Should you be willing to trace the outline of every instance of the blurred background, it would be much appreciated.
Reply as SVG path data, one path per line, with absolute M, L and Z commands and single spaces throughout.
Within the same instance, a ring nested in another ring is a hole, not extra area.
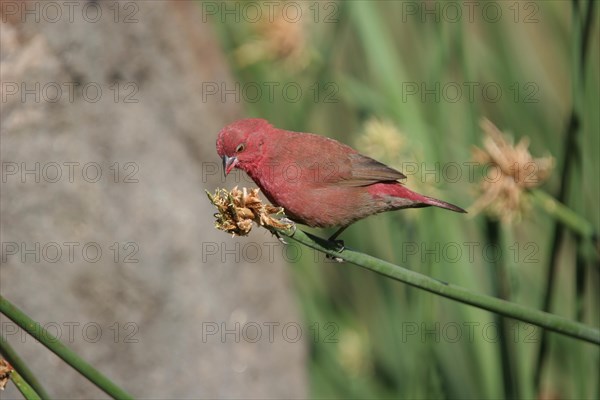
M 378 215 L 352 225 L 342 237 L 350 247 L 447 282 L 598 327 L 599 251 L 597 235 L 583 235 L 531 190 L 559 201 L 596 233 L 600 227 L 600 167 L 599 12 L 594 2 L 574 1 L 515 2 L 353 1 L 283 2 L 82 2 L 73 22 L 52 22 L 52 12 L 39 7 L 40 23 L 23 11 L 23 2 L 2 10 L 2 294 L 41 322 L 96 321 L 108 332 L 98 344 L 79 337 L 70 345 L 137 397 L 314 398 L 599 398 L 599 348 L 423 292 L 348 264 L 340 264 L 292 243 L 285 247 L 258 228 L 249 237 L 232 239 L 213 229 L 213 212 L 203 190 L 255 185 L 237 172 L 224 181 L 213 143 L 221 126 L 241 117 L 261 117 L 280 128 L 321 134 L 341 141 L 406 173 L 409 188 L 469 209 L 467 216 L 436 209 L 419 209 Z M 23 341 L 3 316 L 3 332 L 58 397 L 102 396 L 74 374 L 64 384 L 50 380 L 60 363 L 38 345 Z M 22 81 L 35 88 L 35 82 L 98 82 L 106 95 L 97 103 L 76 92 L 74 101 L 52 102 L 52 91 L 23 97 Z M 44 263 L 44 243 L 97 242 L 107 255 L 100 262 Z M 97 162 L 108 179 L 53 182 L 43 172 L 50 162 Z M 139 329 L 139 344 L 115 340 L 109 326 L 130 321 Z M 125 253 L 137 247 L 136 263 L 127 263 L 109 247 L 114 243 Z M 97 24 L 83 10 L 88 3 L 104 11 Z M 26 254 L 23 243 L 33 248 L 40 242 L 41 263 Z M 40 162 L 40 184 L 22 169 L 33 169 Z M 129 185 L 124 175 L 140 180 Z M 323 238 L 331 232 L 313 230 Z

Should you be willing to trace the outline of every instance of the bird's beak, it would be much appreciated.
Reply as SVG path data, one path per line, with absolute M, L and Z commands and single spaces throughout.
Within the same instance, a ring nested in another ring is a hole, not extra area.
M 236 158 L 235 156 L 229 157 L 225 155 L 222 158 L 223 162 L 223 166 L 224 174 L 226 177 L 236 165 L 238 162 L 237 156 Z

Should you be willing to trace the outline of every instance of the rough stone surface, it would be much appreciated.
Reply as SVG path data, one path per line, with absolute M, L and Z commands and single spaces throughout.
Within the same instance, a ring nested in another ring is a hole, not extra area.
M 134 10 L 135 23 L 114 22 L 114 2 L 86 2 L 102 9 L 102 16 L 95 24 L 84 20 L 80 7 L 76 7 L 72 24 L 67 16 L 55 23 L 3 13 L 1 29 L 1 79 L 3 83 L 1 123 L 2 188 L 0 194 L 2 257 L 0 289 L 3 295 L 66 342 L 85 359 L 138 398 L 306 398 L 305 340 L 285 340 L 280 328 L 287 323 L 301 324 L 281 251 L 265 254 L 275 240 L 263 230 L 254 231 L 249 238 L 233 239 L 213 228 L 213 210 L 203 191 L 223 184 L 213 143 L 219 128 L 243 115 L 239 105 L 202 101 L 202 82 L 232 81 L 210 24 L 203 22 L 198 3 L 189 1 L 122 2 L 120 20 Z M 102 398 L 107 396 L 29 336 L 25 335 L 2 315 L 2 331 L 55 398 Z M 249 261 L 256 255 L 242 252 L 250 242 L 265 251 L 254 263 Z M 22 87 L 33 88 L 39 83 L 39 103 L 31 93 L 22 99 Z M 11 383 L 1 398 L 21 398 Z M 34 173 L 21 176 L 22 169 L 34 169 L 39 162 L 39 184 Z M 215 329 L 225 328 L 236 333 L 207 335 Z M 92 103 L 97 85 L 103 90 L 99 100 Z M 98 247 L 103 251 L 99 260 L 92 262 Z M 263 335 L 253 344 L 257 325 Z M 57 84 L 63 91 L 53 103 Z M 8 95 L 15 88 L 7 83 L 19 85 L 19 93 Z M 57 247 L 63 252 L 57 262 L 48 261 L 57 257 Z M 77 82 L 71 98 L 69 82 Z M 119 253 L 115 259 L 114 242 L 119 243 Z M 269 322 L 273 325 L 274 337 L 269 337 Z M 55 183 L 57 164 L 62 175 Z M 102 174 L 97 182 L 92 182 L 99 170 Z

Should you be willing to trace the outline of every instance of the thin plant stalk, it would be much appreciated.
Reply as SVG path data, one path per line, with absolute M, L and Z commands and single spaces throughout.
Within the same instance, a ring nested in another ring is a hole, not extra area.
M 538 204 L 556 218 L 554 229 L 553 240 L 542 308 L 545 312 L 550 310 L 554 283 L 558 266 L 559 250 L 564 239 L 566 227 L 576 232 L 576 237 L 591 238 L 597 240 L 597 233 L 593 233 L 593 226 L 586 220 L 581 221 L 580 217 L 562 204 L 567 200 L 568 189 L 573 172 L 575 160 L 580 159 L 581 150 L 577 144 L 581 126 L 581 108 L 584 98 L 584 86 L 585 69 L 592 29 L 595 2 L 587 2 L 587 13 L 583 18 L 579 0 L 573 0 L 572 5 L 573 36 L 572 79 L 572 94 L 573 102 L 564 137 L 565 142 L 559 191 L 556 201 L 542 191 L 533 191 L 534 197 Z M 541 336 L 534 374 L 534 383 L 536 390 L 540 394 L 542 369 L 548 354 L 548 334 L 544 331 Z M 581 275 L 581 268 L 577 267 L 575 272 Z M 579 255 L 577 263 L 581 262 Z
M 10 378 L 17 388 L 19 390 L 26 400 L 42 400 L 42 398 L 30 384 L 29 382 L 22 377 L 16 369 L 11 372 Z
M 341 251 L 331 242 L 302 231 L 298 229 L 294 233 L 281 231 L 278 233 L 316 250 L 388 277 L 444 297 L 448 298 L 546 329 L 555 332 L 577 339 L 600 345 L 600 331 L 584 324 L 566 319 L 560 316 L 533 309 L 514 303 L 483 294 L 476 293 L 461 287 L 429 277 L 403 267 L 381 260 L 369 255 L 345 248 Z
M 2 296 L 0 296 L 0 312 L 6 316 L 67 363 L 99 388 L 112 397 L 116 399 L 134 399 L 131 395 L 119 387 L 80 357 L 72 350 L 64 344 L 56 337 L 42 327 L 40 324 L 33 320 Z
M 520 398 L 518 380 L 518 368 L 515 349 L 508 338 L 510 336 L 508 327 L 510 320 L 500 315 L 496 314 L 495 319 L 499 329 L 499 349 L 502 368 L 503 381 L 505 393 L 505 398 L 514 399 Z M 510 300 L 509 278 L 505 263 L 497 259 L 490 262 L 490 275 L 492 278 L 492 286 L 494 291 L 494 295 L 505 300 Z M 490 219 L 486 219 L 488 241 L 490 245 L 499 248 L 501 232 L 499 222 Z
M 49 399 L 51 398 L 40 383 L 36 377 L 26 364 L 6 339 L 0 335 L 0 353 L 20 375 L 21 379 L 24 379 L 42 399 Z
M 550 215 L 556 219 L 557 223 L 559 223 L 570 229 L 573 233 L 586 239 L 597 240 L 597 235 L 592 224 L 587 220 L 575 212 L 565 205 L 559 200 L 555 199 L 547 193 L 538 189 L 530 190 L 531 196 L 535 203 L 537 205 Z

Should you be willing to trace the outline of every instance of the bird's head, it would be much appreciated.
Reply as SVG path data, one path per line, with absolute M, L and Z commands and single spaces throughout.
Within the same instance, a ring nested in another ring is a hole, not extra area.
M 247 172 L 247 168 L 260 158 L 262 154 L 262 149 L 264 134 L 272 127 L 265 119 L 243 119 L 230 124 L 225 127 L 219 132 L 217 140 L 217 152 L 223 161 L 223 166 L 225 175 L 229 174 L 235 166 Z

